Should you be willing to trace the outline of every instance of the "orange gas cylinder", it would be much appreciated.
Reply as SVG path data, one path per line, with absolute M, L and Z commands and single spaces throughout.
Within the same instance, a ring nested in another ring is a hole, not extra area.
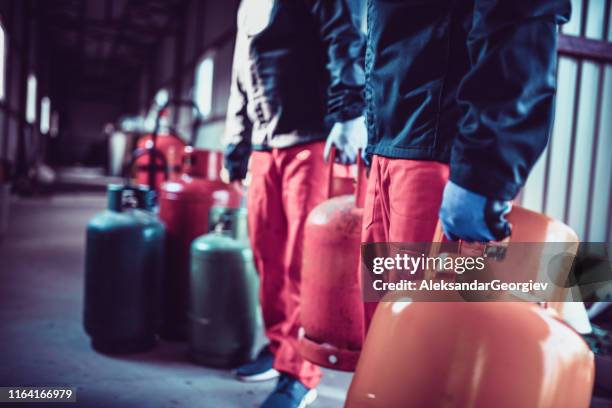
M 344 195 L 350 195 L 355 193 L 355 176 L 358 170 L 358 166 L 354 165 L 344 165 L 337 163 L 333 163 L 333 174 L 328 185 L 328 198 Z M 332 161 L 336 155 L 335 150 L 332 150 Z
M 465 407 L 538 408 L 585 408 L 589 406 L 594 378 L 593 354 L 580 335 L 562 320 L 557 313 L 563 303 L 548 303 L 543 307 L 531 302 L 466 302 L 458 301 L 432 302 L 420 301 L 413 293 L 393 293 L 377 306 L 347 397 L 346 407 L 398 407 L 405 408 L 438 407 L 461 408 Z M 516 206 L 508 217 L 514 228 L 509 241 L 517 243 L 561 242 L 569 254 L 577 250 L 577 236 L 568 226 L 537 213 Z M 537 249 L 522 257 L 509 246 L 507 262 L 513 264 L 513 269 L 523 274 L 537 274 Z M 452 300 L 461 299 L 458 292 L 445 294 Z M 435 241 L 441 240 L 441 229 L 438 225 Z M 425 279 L 438 278 L 428 270 Z M 553 298 L 563 299 L 562 292 Z
M 382 302 L 376 310 L 357 369 L 349 390 L 346 407 L 415 408 L 443 407 L 456 408 L 470 407 L 479 408 L 585 408 L 589 406 L 594 374 L 593 354 L 580 336 L 551 312 L 531 303 L 510 302 L 506 303 L 478 302 L 412 302 L 406 301 Z
M 364 322 L 359 275 L 359 262 L 361 230 L 366 179 L 364 167 L 360 160 L 358 167 L 356 195 L 343 195 L 331 198 L 314 208 L 310 214 L 305 225 L 304 240 L 301 297 L 301 318 L 302 328 L 300 332 L 299 345 L 302 356 L 316 364 L 335 369 L 347 371 L 354 370 L 361 348 L 363 339 Z M 336 178 L 334 183 L 334 166 L 330 166 L 328 195 L 333 197 L 337 191 L 336 187 L 346 188 L 345 178 Z
M 141 155 L 136 161 L 136 171 L 135 175 L 136 183 L 149 185 L 158 191 L 161 184 L 165 179 L 165 172 L 168 178 L 174 178 L 174 175 L 180 171 L 181 156 L 186 144 L 178 135 L 170 131 L 168 124 L 168 104 L 159 111 L 156 121 L 155 127 L 153 133 L 142 137 L 138 140 L 136 152 L 148 150 L 156 150 L 160 152 L 165 161 L 155 160 L 153 155 Z
M 159 215 L 166 227 L 166 266 L 164 272 L 164 295 L 162 336 L 168 339 L 186 340 L 187 318 L 190 247 L 194 239 L 208 232 L 208 219 L 210 208 L 215 207 L 239 208 L 242 194 L 220 179 L 223 157 L 223 153 L 198 149 L 188 146 L 184 152 L 183 174 L 176 180 L 170 180 L 161 186 L 159 199 L 160 209 Z

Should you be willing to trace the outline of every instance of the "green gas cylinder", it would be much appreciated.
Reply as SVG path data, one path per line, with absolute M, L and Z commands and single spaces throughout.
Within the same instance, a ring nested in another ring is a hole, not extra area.
M 85 276 L 84 323 L 86 332 L 90 335 L 93 348 L 104 353 L 128 353 L 146 350 L 155 345 L 160 321 L 160 291 L 161 275 L 164 259 L 164 226 L 152 212 L 154 203 L 154 192 L 145 186 L 134 187 L 114 184 L 108 186 L 108 209 L 97 215 L 90 221 L 87 228 Z
M 255 339 L 257 320 L 257 296 L 258 280 L 252 261 L 252 253 L 248 243 L 232 238 L 232 227 L 226 218 L 226 222 L 219 223 L 214 231 L 198 238 L 192 243 L 191 254 L 189 312 L 190 327 L 189 342 L 191 355 L 196 362 L 213 367 L 230 367 L 246 362 L 250 357 Z

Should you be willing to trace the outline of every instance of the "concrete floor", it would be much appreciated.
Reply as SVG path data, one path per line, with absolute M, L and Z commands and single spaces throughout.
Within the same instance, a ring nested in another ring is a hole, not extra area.
M 82 301 L 85 227 L 88 219 L 105 206 L 104 197 L 101 193 L 60 194 L 49 198 L 12 199 L 8 235 L 0 244 L 0 386 L 73 386 L 77 388 L 77 404 L 63 404 L 70 407 L 96 407 L 111 408 L 138 407 L 205 408 L 257 407 L 273 387 L 275 383 L 245 384 L 237 382 L 228 371 L 209 369 L 191 364 L 186 356 L 185 345 L 174 343 L 161 343 L 154 351 L 120 358 L 104 356 L 93 351 L 82 326 Z M 341 406 L 350 381 L 350 374 L 327 371 L 319 390 L 320 397 L 312 406 L 318 408 Z M 59 406 L 55 404 L 42 404 L 46 407 Z

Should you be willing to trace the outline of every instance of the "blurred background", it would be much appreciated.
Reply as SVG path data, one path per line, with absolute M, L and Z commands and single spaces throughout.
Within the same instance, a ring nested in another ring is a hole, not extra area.
M 192 366 L 179 347 L 168 342 L 158 352 L 120 359 L 93 354 L 81 326 L 82 303 L 84 232 L 88 218 L 105 207 L 104 189 L 108 183 L 121 181 L 132 152 L 152 130 L 161 106 L 175 98 L 195 101 L 202 114 L 202 124 L 193 138 L 195 146 L 219 151 L 229 90 L 238 0 L 221 1 L 199 0 L 0 0 L 0 385 L 72 384 L 78 386 L 87 406 L 185 406 L 256 406 L 271 388 L 266 385 L 237 385 L 228 372 Z M 612 234 L 612 0 L 573 0 L 572 20 L 559 33 L 558 93 L 555 119 L 550 142 L 517 200 L 527 207 L 568 223 L 583 241 L 611 242 Z M 317 406 L 340 406 L 351 376 L 327 371 Z M 162 114 L 162 127 L 186 141 L 191 138 L 192 109 L 173 109 Z M 356 16 L 364 15 L 361 0 L 350 1 Z M 156 402 L 142 405 L 143 397 Z

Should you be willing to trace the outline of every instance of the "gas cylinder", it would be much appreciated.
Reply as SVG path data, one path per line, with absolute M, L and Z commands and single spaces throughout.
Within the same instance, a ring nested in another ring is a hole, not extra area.
M 581 337 L 555 315 L 535 304 L 514 302 L 412 302 L 407 299 L 402 301 L 380 303 L 376 311 L 348 395 L 346 407 L 466 407 L 585 408 L 589 406 L 594 373 L 592 353 Z
M 515 301 L 481 302 L 464 302 L 458 292 L 448 291 L 446 302 L 419 301 L 418 296 L 407 292 L 391 292 L 376 308 L 347 397 L 346 408 L 375 407 L 419 407 L 584 408 L 589 406 L 594 378 L 594 356 L 581 336 L 561 318 L 563 311 L 562 303 L 553 302 L 541 304 Z M 515 206 L 507 218 L 514 227 L 508 241 L 519 243 L 559 242 L 571 253 L 577 249 L 578 237 L 568 226 L 537 213 Z M 509 268 L 520 274 L 534 275 L 538 272 L 536 255 L 545 256 L 536 244 L 533 252 L 521 257 L 525 251 L 513 252 L 508 246 L 508 256 L 502 269 Z M 438 223 L 434 243 L 442 242 L 442 229 Z M 425 279 L 437 279 L 436 272 L 426 271 Z
M 84 326 L 91 339 L 94 349 L 106 353 L 126 353 L 147 350 L 155 344 L 160 322 L 160 288 L 162 267 L 164 262 L 164 227 L 151 212 L 154 200 L 152 191 L 147 187 L 134 187 L 114 184 L 108 186 L 108 209 L 94 217 L 87 226 L 85 274 Z
M 189 146 L 185 148 L 184 157 L 183 173 L 177 180 L 165 182 L 161 187 L 159 200 L 160 208 L 160 217 L 166 226 L 166 249 L 167 261 L 164 273 L 164 296 L 162 337 L 174 340 L 187 340 L 187 303 L 188 295 L 190 246 L 195 238 L 209 231 L 209 211 L 214 206 L 236 208 L 240 206 L 241 194 L 219 178 L 222 165 L 222 153 L 203 150 Z
M 152 162 L 157 163 L 155 170 L 151 177 L 144 177 L 137 171 L 133 181 L 145 183 L 140 185 L 147 185 L 151 186 L 151 195 L 153 198 L 153 202 L 156 203 L 157 192 L 159 186 L 158 182 L 166 180 L 169 178 L 168 167 L 164 154 L 159 150 L 155 148 L 148 148 L 140 149 L 141 148 L 134 150 L 130 161 L 125 168 L 129 170 L 124 170 L 124 174 L 128 177 L 128 182 L 129 184 L 130 169 L 139 168 L 134 165 L 146 157 L 147 163 Z M 148 167 L 149 171 L 152 167 Z M 155 206 L 155 212 L 157 209 Z
M 328 198 L 344 195 L 350 195 L 355 193 L 355 180 L 358 169 L 358 165 L 343 165 L 339 163 L 333 163 L 333 167 L 333 175 L 331 178 L 331 182 L 328 183 Z M 331 152 L 331 160 L 335 160 L 336 152 L 335 147 Z
M 191 249 L 191 261 L 189 303 L 189 319 L 190 323 L 189 338 L 190 353 L 195 361 L 205 365 L 217 367 L 229 367 L 244 363 L 249 360 L 255 340 L 257 324 L 257 294 L 258 280 L 253 263 L 250 246 L 245 242 L 230 237 L 239 229 L 232 225 L 232 220 L 240 219 L 224 216 L 218 222 L 214 231 L 195 240 Z
M 159 109 L 156 119 L 153 133 L 142 137 L 138 140 L 137 145 L 136 153 L 149 150 L 155 150 L 161 154 L 155 156 L 151 155 L 142 155 L 141 153 L 136 161 L 135 178 L 137 184 L 145 184 L 153 186 L 155 190 L 158 190 L 160 185 L 164 182 L 166 178 L 173 178 L 180 170 L 181 156 L 186 144 L 169 126 L 169 119 L 168 115 L 170 106 L 191 105 L 191 102 L 181 101 L 168 101 L 164 106 Z
M 360 242 L 366 178 L 363 163 L 359 160 L 358 167 L 356 196 L 351 194 L 334 197 L 334 167 L 330 166 L 328 181 L 328 194 L 331 198 L 315 207 L 308 216 L 305 227 L 303 256 L 301 298 L 301 320 L 302 326 L 299 337 L 299 350 L 303 357 L 318 365 L 339 370 L 350 371 L 354 370 L 362 344 L 364 322 L 359 274 Z

